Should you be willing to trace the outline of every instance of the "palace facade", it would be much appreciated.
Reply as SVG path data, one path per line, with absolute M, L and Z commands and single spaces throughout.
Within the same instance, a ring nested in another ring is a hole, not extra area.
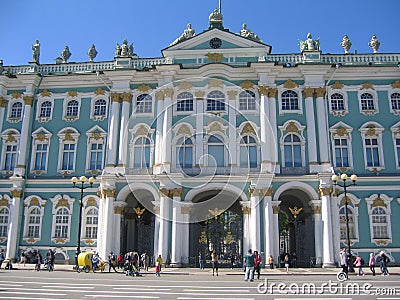
M 139 58 L 126 40 L 116 48 L 113 61 L 94 62 L 97 53 L 93 45 L 88 53 L 89 62 L 69 63 L 70 52 L 67 46 L 54 64 L 40 64 L 40 41 L 34 45 L 32 62 L 23 66 L 0 66 L 0 130 L 1 134 L 0 181 L 0 247 L 5 249 L 8 258 L 17 258 L 21 251 L 56 249 L 57 260 L 73 262 L 80 231 L 82 251 L 98 251 L 103 258 L 110 252 L 145 251 L 152 256 L 162 255 L 167 262 L 179 266 L 193 263 L 200 253 L 207 256 L 214 249 L 223 257 L 233 256 L 239 261 L 248 248 L 260 251 L 264 257 L 272 254 L 277 262 L 281 253 L 296 254 L 298 265 L 307 266 L 311 264 L 331 266 L 338 262 L 339 249 L 350 241 L 352 251 L 368 258 L 370 252 L 386 251 L 393 262 L 400 261 L 400 197 L 400 53 L 379 53 L 379 42 L 374 35 L 370 42 L 371 54 L 353 54 L 349 52 L 351 43 L 346 35 L 341 42 L 345 54 L 325 54 L 320 49 L 320 41 L 308 36 L 296 54 L 273 54 L 270 47 L 244 25 L 240 33 L 234 33 L 223 27 L 222 14 L 217 10 L 210 15 L 208 29 L 197 35 L 191 25 L 157 58 Z M 331 180 L 333 173 L 359 176 L 356 185 L 349 178 L 346 192 Z M 83 175 L 96 178 L 92 187 L 85 182 L 82 192 L 71 184 L 71 177 Z

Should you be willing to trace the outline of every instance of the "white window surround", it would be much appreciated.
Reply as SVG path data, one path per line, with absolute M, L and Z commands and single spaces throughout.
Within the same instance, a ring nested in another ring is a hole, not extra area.
M 91 107 L 90 118 L 95 121 L 103 121 L 108 116 L 109 104 L 110 103 L 109 100 L 108 94 L 104 94 L 106 95 L 97 95 L 91 98 Z M 105 113 L 104 115 L 95 115 L 95 105 L 97 100 L 104 100 L 106 104 L 106 108 Z
M 41 96 L 41 94 L 38 94 L 37 106 L 36 113 L 36 120 L 40 123 L 46 123 L 53 119 L 52 118 L 54 113 L 54 98 L 49 96 Z M 41 117 L 41 112 L 42 104 L 47 101 L 51 103 L 51 113 L 49 117 L 44 117 L 46 116 Z
M 180 169 L 180 166 L 177 166 L 177 160 L 176 162 L 177 154 L 177 142 L 182 138 L 187 138 L 191 139 L 192 143 L 193 152 L 192 156 L 193 160 L 192 162 L 194 165 L 195 161 L 195 153 L 196 149 L 195 132 L 196 132 L 193 128 L 191 124 L 184 122 L 176 124 L 172 130 L 174 134 L 174 138 L 172 140 L 172 145 L 174 145 L 174 147 L 172 147 L 172 159 L 171 170 L 179 171 L 177 170 Z
M 300 87 L 296 87 L 292 88 L 278 88 L 278 103 L 279 115 L 290 114 L 295 114 L 302 115 L 303 113 L 303 96 Z M 282 105 L 282 94 L 286 91 L 292 91 L 296 93 L 297 93 L 298 105 L 298 109 L 296 110 L 283 110 Z
M 396 109 L 397 108 L 393 109 L 392 104 L 392 95 L 396 93 L 399 94 L 400 94 L 400 89 L 398 88 L 395 89 L 391 88 L 388 92 L 388 97 L 390 112 L 395 115 L 400 115 L 400 106 Z M 398 101 L 400 101 L 399 99 Z
M 249 121 L 245 121 L 240 124 L 236 131 L 236 135 L 237 137 L 236 142 L 237 160 L 236 164 L 240 167 L 240 153 L 242 144 L 241 143 L 242 138 L 247 135 L 253 137 L 256 141 L 257 144 L 257 169 L 259 169 L 261 164 L 261 148 L 260 139 L 259 135 L 260 127 L 258 127 L 256 123 Z M 246 169 L 242 171 L 247 171 L 247 167 Z M 249 127 L 247 126 L 251 126 L 251 130 Z M 256 168 L 252 168 L 252 169 L 256 169 Z M 245 129 L 246 126 L 247 128 Z
M 400 122 L 397 123 L 391 127 L 392 135 L 392 141 L 394 146 L 396 169 L 400 170 L 400 164 L 399 166 L 400 159 L 397 148 L 400 147 L 400 145 L 398 145 L 396 144 L 396 140 L 400 139 Z
M 334 140 L 337 139 L 347 139 L 348 153 L 349 167 L 345 168 L 348 169 L 353 169 L 353 165 L 352 144 L 352 134 L 353 128 L 348 125 L 345 123 L 340 121 L 331 127 L 329 130 L 331 134 L 331 143 L 333 162 L 335 167 L 336 166 L 335 145 Z M 344 172 L 344 169 L 340 171 Z
M 378 99 L 378 95 L 376 90 L 368 88 L 369 89 L 362 89 L 358 91 L 358 93 L 357 98 L 358 96 L 359 109 L 360 113 L 365 115 L 366 116 L 371 116 L 376 114 L 379 113 Z M 363 111 L 361 97 L 364 93 L 372 95 L 373 100 L 373 104 L 374 108 L 372 109 L 364 109 Z
M 137 139 L 141 137 L 145 137 L 149 139 L 150 141 L 150 162 L 149 164 L 151 168 L 153 165 L 154 141 L 152 137 L 153 133 L 154 133 L 155 129 L 151 129 L 150 126 L 144 123 L 139 123 L 129 130 L 131 136 L 129 146 L 129 154 L 130 152 L 129 165 L 128 163 L 129 168 L 133 168 L 134 164 L 134 157 L 135 143 Z
M 155 108 L 156 97 L 155 96 L 154 91 L 150 90 L 146 90 L 148 91 L 137 91 L 133 94 L 132 99 L 132 116 L 135 117 L 150 117 L 154 116 Z M 151 112 L 137 112 L 137 98 L 142 95 L 146 95 L 145 94 L 151 97 Z
M 384 129 L 379 123 L 373 122 L 365 122 L 359 130 L 361 134 L 363 147 L 364 161 L 365 169 L 373 172 L 377 171 L 378 172 L 385 168 L 384 159 L 382 136 Z M 378 144 L 377 146 L 379 158 L 380 166 L 367 166 L 367 153 L 365 141 L 367 139 L 372 139 L 377 139 Z
M 57 135 L 59 138 L 59 145 L 58 166 L 58 173 L 65 174 L 70 174 L 74 172 L 76 167 L 76 158 L 78 141 L 80 134 L 75 128 L 71 127 L 68 127 L 61 129 Z M 71 144 L 69 143 L 75 144 L 75 148 L 73 162 L 73 169 L 71 170 L 63 170 L 62 168 L 63 160 L 64 144 L 68 144 L 66 143 Z
M 82 103 L 81 97 L 79 94 L 75 96 L 69 96 L 65 97 L 63 103 L 63 116 L 62 118 L 64 121 L 71 122 L 78 120 L 80 116 L 80 110 Z M 73 100 L 74 100 L 78 102 L 78 112 L 76 116 L 67 116 L 67 111 L 68 103 Z
M 51 241 L 57 244 L 64 244 L 70 241 L 71 233 L 71 226 L 73 210 L 73 207 L 75 199 L 71 198 L 67 195 L 61 195 L 59 194 L 54 197 L 49 199 L 51 200 L 53 205 L 52 208 L 52 216 L 53 214 L 52 224 Z M 55 236 L 56 226 L 56 222 L 57 210 L 61 209 L 62 208 L 66 208 L 68 211 L 69 216 L 68 221 L 68 228 L 67 237 L 65 238 L 56 238 Z
M 46 201 L 39 196 L 35 195 L 32 195 L 25 198 L 24 203 L 24 216 L 25 216 L 23 232 L 23 240 L 29 243 L 35 243 L 40 240 L 41 240 L 42 226 L 45 207 Z M 39 233 L 39 237 L 35 238 L 31 237 L 28 237 L 29 223 L 29 219 L 31 215 L 31 211 L 35 208 L 38 208 L 40 212 L 40 218 L 39 229 L 40 227 Z
M 389 197 L 385 194 L 380 194 L 378 197 L 378 194 L 374 194 L 369 197 L 365 199 L 367 203 L 367 209 L 368 209 L 370 229 L 371 243 L 374 243 L 379 246 L 386 246 L 392 242 L 391 219 L 391 202 L 394 198 Z M 374 239 L 373 235 L 373 231 L 372 214 L 374 208 L 381 207 L 386 211 L 386 219 L 387 229 L 388 239 Z
M 361 198 L 357 198 L 356 196 L 351 193 L 347 193 L 348 203 L 347 207 L 351 210 L 353 214 L 354 234 L 354 238 L 350 239 L 351 244 L 353 244 L 357 242 L 359 242 L 359 213 L 358 209 Z M 344 193 L 342 193 L 336 198 L 337 200 L 337 204 L 339 212 L 341 210 L 340 209 L 345 207 L 345 200 Z M 347 240 L 342 240 L 341 238 L 341 242 L 347 244 Z M 340 213 L 338 213 L 338 214 L 340 218 Z M 340 225 L 340 219 L 339 221 L 339 227 Z
M 343 116 L 349 113 L 348 106 L 348 94 L 346 89 L 336 89 L 328 88 L 328 93 L 329 113 L 335 116 L 339 116 L 337 117 Z M 343 97 L 343 101 L 344 109 L 342 110 L 332 110 L 332 95 L 334 95 L 335 94 L 339 94 Z
M 237 96 L 237 100 L 236 106 L 240 112 L 240 113 L 244 114 L 253 113 L 258 113 L 259 109 L 259 100 L 258 93 L 256 93 L 256 91 L 252 89 L 247 89 L 239 92 Z M 241 94 L 242 96 L 246 95 L 244 93 L 248 94 L 248 92 L 250 92 L 254 94 L 254 98 L 249 97 L 246 99 L 247 98 L 243 98 L 243 100 L 247 99 L 246 103 L 246 107 L 248 108 L 249 104 L 249 100 L 254 101 L 254 109 L 242 109 L 240 107 Z
M 5 170 L 4 167 L 6 159 L 7 146 L 16 146 L 15 165 L 17 164 L 18 154 L 18 150 L 20 138 L 20 133 L 15 129 L 8 129 L 4 131 L 3 132 L 1 136 L 2 140 L 2 152 L 0 164 L 0 172 L 4 174 L 11 175 L 13 172 L 13 170 Z
M 0 199 L 3 199 L 2 203 L 1 201 L 0 209 L 7 208 L 8 212 L 8 216 L 7 233 L 8 233 L 9 226 L 10 220 L 10 207 L 12 204 L 12 200 L 10 196 L 6 194 L 2 194 L 4 195 L 0 195 L 1 198 Z M 8 234 L 5 235 L 7 236 L 1 236 L 0 238 L 0 242 L 6 242 L 8 239 Z
M 22 98 L 11 98 L 8 102 L 8 107 L 7 112 L 8 110 L 7 117 L 7 121 L 11 123 L 17 123 L 21 121 L 22 121 L 24 113 L 24 106 L 25 108 L 24 102 Z M 15 103 L 21 103 L 21 116 L 19 117 L 13 117 L 11 116 L 12 112 L 12 108 Z
M 306 154 L 306 148 L 305 150 L 306 142 L 303 132 L 304 132 L 305 126 L 302 126 L 298 121 L 294 120 L 287 120 L 282 126 L 278 126 L 281 132 L 280 142 L 279 140 L 280 145 L 282 161 L 282 165 L 284 165 L 285 160 L 284 147 L 285 143 L 284 142 L 285 139 L 288 134 L 293 134 L 297 135 L 300 139 L 301 147 L 301 151 L 302 167 L 306 166 L 305 158 Z
M 173 108 L 174 115 L 185 115 L 192 114 L 196 109 L 196 101 L 197 101 L 193 91 L 189 90 L 184 90 L 186 91 L 179 91 L 174 93 L 174 97 L 173 102 L 174 103 Z M 178 99 L 179 96 L 185 94 L 183 93 L 187 93 L 192 95 L 192 99 L 191 97 L 192 103 L 192 110 L 190 110 L 178 111 L 178 102 L 184 100 L 191 100 L 188 98 Z M 161 112 L 156 112 L 159 113 Z
M 82 200 L 83 205 L 82 218 L 82 225 L 83 223 L 81 234 L 82 239 L 86 244 L 90 244 L 90 245 L 96 242 L 98 240 L 96 239 L 87 239 L 86 237 L 87 213 L 92 209 L 96 209 L 97 211 L 97 218 L 99 215 L 99 204 L 100 200 L 97 196 L 93 195 L 86 195 Z M 97 222 L 97 233 L 99 228 L 99 224 Z M 88 224 L 92 227 L 96 224 Z
M 52 134 L 43 127 L 40 127 L 32 133 L 32 140 L 33 138 L 32 147 L 32 153 L 31 158 L 30 169 L 31 173 L 38 175 L 45 173 L 47 173 L 48 168 L 48 164 L 49 152 Z M 47 144 L 46 168 L 45 170 L 35 170 L 35 161 L 36 157 L 37 145 L 38 143 Z
M 226 94 L 222 89 L 214 88 L 213 88 L 207 92 L 205 96 L 204 103 L 204 110 L 206 113 L 219 115 L 220 116 L 227 114 L 228 110 L 228 103 L 229 99 Z M 209 103 L 214 103 L 215 106 L 218 107 L 220 102 L 220 105 L 223 105 L 224 109 L 217 110 L 219 109 L 208 110 L 208 102 L 209 100 L 213 101 Z M 215 95 L 218 93 L 219 95 L 223 95 L 223 97 L 221 98 L 215 98 L 213 97 L 209 98 L 209 96 Z
M 91 155 L 91 146 L 93 143 L 100 144 L 100 142 L 103 146 L 102 153 L 102 165 L 104 168 L 104 163 L 105 153 L 107 138 L 107 134 L 100 126 L 96 125 L 90 129 L 86 132 L 87 140 L 87 144 L 86 165 L 86 173 L 90 173 L 95 170 L 91 170 L 90 168 L 91 160 L 90 161 Z M 98 171 L 100 172 L 102 170 L 97 170 Z

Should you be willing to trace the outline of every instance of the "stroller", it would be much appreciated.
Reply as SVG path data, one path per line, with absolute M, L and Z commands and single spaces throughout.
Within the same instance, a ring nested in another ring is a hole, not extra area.
M 138 277 L 142 276 L 139 272 L 139 270 L 132 262 L 126 261 L 125 260 L 124 269 L 126 276 L 133 276 Z

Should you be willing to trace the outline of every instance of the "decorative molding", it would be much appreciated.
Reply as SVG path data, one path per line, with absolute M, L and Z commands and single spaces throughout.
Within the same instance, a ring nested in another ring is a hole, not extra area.
M 191 207 L 187 206 L 182 206 L 181 209 L 181 214 L 190 214 L 191 210 Z
M 101 88 L 98 88 L 95 92 L 94 90 L 94 94 L 97 95 L 105 95 L 106 91 Z
M 9 207 L 9 205 L 10 205 L 8 200 L 4 198 L 1 198 L 0 201 L 0 207 L 3 206 Z
M 222 83 L 222 79 L 212 78 L 209 80 L 208 87 L 211 88 L 217 87 L 221 88 L 223 87 Z
M 295 123 L 292 121 L 290 121 L 288 126 L 286 128 L 285 134 L 290 133 L 299 133 L 299 130 Z
M 321 214 L 322 209 L 320 205 L 313 205 L 312 208 L 313 214 Z
M 229 100 L 236 100 L 236 95 L 237 97 L 238 92 L 234 90 L 231 90 L 227 92 Z
M 50 97 L 51 96 L 51 92 L 46 89 L 44 89 L 41 93 L 40 95 L 43 97 Z
M 378 197 L 379 198 L 374 199 L 371 205 L 371 208 L 378 207 L 387 207 L 387 205 L 382 198 Z
M 118 93 L 111 93 L 111 102 L 116 103 L 120 103 L 120 94 Z
M 196 91 L 195 94 L 196 100 L 204 100 L 205 92 L 203 91 Z
M 343 84 L 338 81 L 334 81 L 336 82 L 330 87 L 333 89 L 341 89 L 345 86 Z
M 369 83 L 367 82 L 363 84 L 362 85 L 361 89 L 374 89 L 374 87 L 372 83 Z
M 92 197 L 90 197 L 87 201 L 87 206 L 95 206 L 97 205 L 97 201 Z
M 132 96 L 132 94 L 128 92 L 123 92 L 125 93 L 121 93 L 121 98 L 123 102 L 131 102 Z
M 274 205 L 272 206 L 273 214 L 279 214 L 280 208 L 278 205 Z
M 155 94 L 158 100 L 164 100 L 165 98 L 165 93 L 161 90 L 159 90 L 155 92 Z
M 213 61 L 215 62 L 219 62 L 223 60 L 224 56 L 222 53 L 210 53 L 210 52 L 205 55 L 208 59 Z
M 253 82 L 249 80 L 247 80 L 243 81 L 240 85 L 240 87 L 246 90 L 251 89 L 254 87 L 254 83 Z
M 241 135 L 250 134 L 256 134 L 256 133 L 252 125 L 248 122 L 247 121 L 246 125 L 243 126 L 241 133 Z
M 288 80 L 283 84 L 284 88 L 291 89 L 298 87 L 298 84 L 290 79 Z
M 68 92 L 68 96 L 71 97 L 76 97 L 78 94 L 79 93 L 75 90 L 69 90 Z
M 0 107 L 3 108 L 7 105 L 7 100 L 5 98 L 1 97 L 0 98 Z
M 141 84 L 141 85 L 137 87 L 137 90 L 141 92 L 146 92 L 152 89 L 149 85 L 143 84 Z
M 12 98 L 15 99 L 20 99 L 22 96 L 22 94 L 18 92 L 15 92 L 11 94 Z
M 178 86 L 178 90 L 181 91 L 185 91 L 190 89 L 194 86 L 190 83 L 186 82 L 181 82 Z

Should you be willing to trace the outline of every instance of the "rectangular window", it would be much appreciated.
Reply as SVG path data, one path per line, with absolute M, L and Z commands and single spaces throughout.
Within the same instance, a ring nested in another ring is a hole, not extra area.
M 74 166 L 74 160 L 75 148 L 75 144 L 64 144 L 63 150 L 62 165 L 62 170 L 73 170 Z
M 7 233 L 8 229 L 8 226 L 6 225 L 0 225 L 0 236 L 3 237 L 7 237 L 8 235 L 8 231 Z
M 400 167 L 400 139 L 396 139 L 396 144 L 397 160 L 397 167 Z
M 370 167 L 375 167 L 380 166 L 379 150 L 378 143 L 377 139 L 373 138 L 367 138 L 369 139 L 365 139 L 366 155 L 367 166 Z
M 336 167 L 349 167 L 349 158 L 348 151 L 349 153 L 347 139 L 343 139 L 339 138 L 338 139 L 334 139 L 335 151 L 335 159 Z
M 38 238 L 39 236 L 39 230 L 40 226 L 38 225 L 28 225 L 28 232 L 27 237 Z
M 177 105 L 177 111 L 193 111 L 193 100 L 189 100 L 189 99 L 187 100 L 178 100 Z
M 223 101 L 211 99 L 208 99 L 207 102 L 207 111 L 224 111 L 225 109 L 225 102 Z
M 376 109 L 374 107 L 374 100 L 372 99 L 361 99 L 361 109 L 364 110 L 372 110 Z
M 388 233 L 386 224 L 384 225 L 373 225 L 373 238 L 376 239 L 387 239 L 388 237 Z
M 36 147 L 35 159 L 35 163 L 34 170 L 46 170 L 46 166 L 47 156 L 48 145 L 46 144 L 39 143 Z
M 5 158 L 4 170 L 13 170 L 15 166 L 17 154 L 17 145 L 6 145 Z
M 90 161 L 90 170 L 101 170 L 102 168 L 102 164 L 103 160 L 102 155 L 103 157 L 103 144 L 101 143 L 93 143 L 91 144 Z

